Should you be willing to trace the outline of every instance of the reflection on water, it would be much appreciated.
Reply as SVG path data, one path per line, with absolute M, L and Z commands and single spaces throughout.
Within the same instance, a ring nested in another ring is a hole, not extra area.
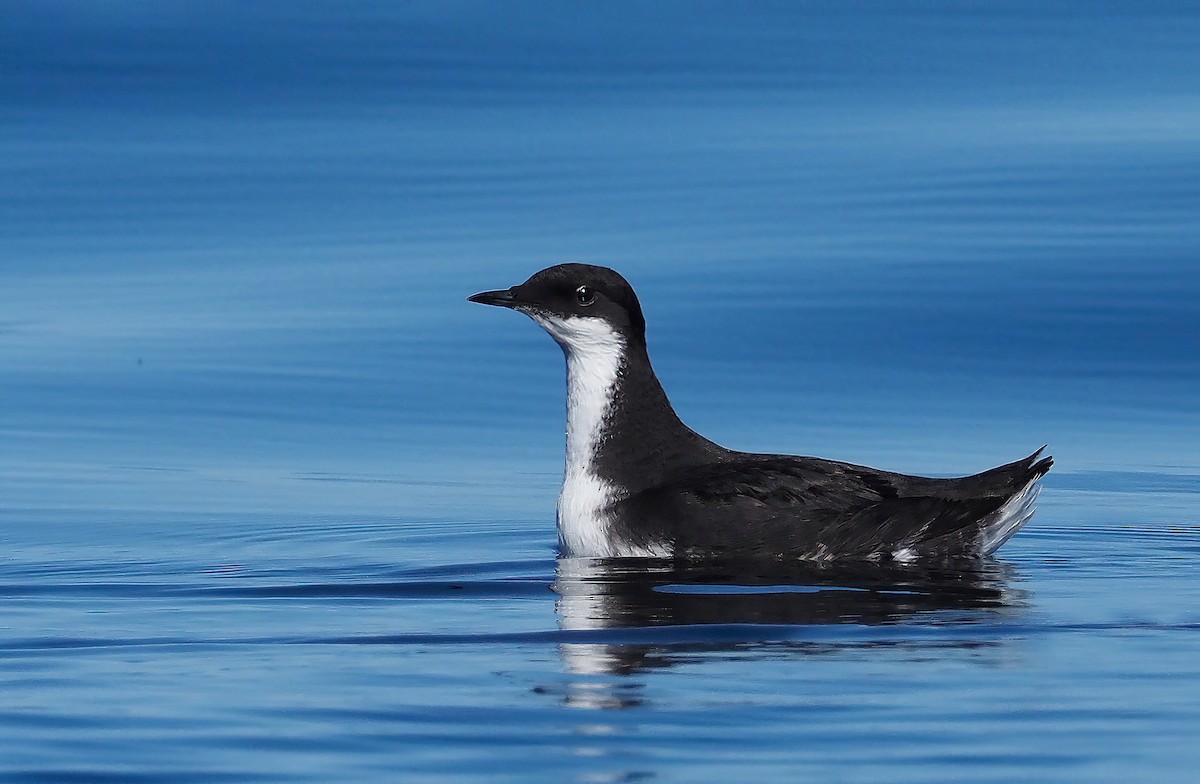
M 645 641 L 617 637 L 613 642 L 564 643 L 562 653 L 568 672 L 579 675 L 623 675 L 673 664 L 672 653 L 681 649 L 713 651 L 730 650 L 763 640 L 764 634 L 742 629 L 745 625 L 779 627 L 769 638 L 786 642 L 799 653 L 829 651 L 831 641 L 793 638 L 812 625 L 849 624 L 872 626 L 919 621 L 925 624 L 969 624 L 979 622 L 981 612 L 991 617 L 1023 607 L 1024 594 L 1011 587 L 1013 568 L 993 560 L 906 566 L 866 564 L 800 564 L 772 562 L 685 564 L 659 559 L 562 558 L 558 560 L 555 587 L 560 625 L 563 630 L 612 630 L 675 627 Z M 616 691 L 597 698 L 596 684 L 582 683 L 571 701 L 604 706 L 627 705 L 632 698 L 619 683 Z M 952 644 L 975 647 L 979 642 L 966 636 Z

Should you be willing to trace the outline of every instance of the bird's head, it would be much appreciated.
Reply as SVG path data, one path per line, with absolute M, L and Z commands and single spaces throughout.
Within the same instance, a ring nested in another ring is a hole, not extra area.
M 577 263 L 559 264 L 540 271 L 523 283 L 503 290 L 481 292 L 468 298 L 471 302 L 506 307 L 525 313 L 546 330 L 568 353 L 582 352 L 618 341 L 625 345 L 645 343 L 645 323 L 640 304 L 631 286 L 620 274 L 609 268 Z

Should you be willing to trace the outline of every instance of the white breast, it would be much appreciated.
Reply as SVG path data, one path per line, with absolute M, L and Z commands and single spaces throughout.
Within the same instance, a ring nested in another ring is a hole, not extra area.
M 559 542 L 563 554 L 574 556 L 645 556 L 666 554 L 625 545 L 610 536 L 607 510 L 621 495 L 621 491 L 596 475 L 594 468 L 596 451 L 604 436 L 605 425 L 613 400 L 620 368 L 624 360 L 625 340 L 604 319 L 580 317 L 560 318 L 531 315 L 563 348 L 567 362 L 567 412 L 564 480 L 557 507 Z

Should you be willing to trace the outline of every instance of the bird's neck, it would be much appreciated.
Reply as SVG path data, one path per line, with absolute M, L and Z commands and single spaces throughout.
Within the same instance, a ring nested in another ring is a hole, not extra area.
M 566 473 L 568 477 L 593 474 L 600 444 L 607 434 L 624 362 L 625 349 L 623 341 L 616 340 L 609 344 L 598 344 L 584 348 L 567 349 Z
M 613 341 L 567 349 L 567 427 L 566 474 L 568 479 L 590 475 L 609 483 L 619 492 L 635 492 L 661 480 L 666 472 L 705 455 L 712 455 L 720 448 L 695 433 L 678 418 L 650 363 L 644 344 L 616 336 Z

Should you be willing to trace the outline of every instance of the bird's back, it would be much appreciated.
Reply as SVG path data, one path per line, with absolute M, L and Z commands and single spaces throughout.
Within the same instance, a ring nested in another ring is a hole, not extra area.
M 813 559 L 855 558 L 902 561 L 922 557 L 974 556 L 993 552 L 1030 517 L 1038 479 L 1050 469 L 1051 458 L 1039 459 L 1041 450 L 1024 459 L 968 477 L 946 479 L 911 476 L 817 458 L 729 452 L 724 459 L 676 471 L 662 482 L 616 502 L 613 509 L 614 534 L 644 547 L 667 541 L 677 556 L 771 557 Z

